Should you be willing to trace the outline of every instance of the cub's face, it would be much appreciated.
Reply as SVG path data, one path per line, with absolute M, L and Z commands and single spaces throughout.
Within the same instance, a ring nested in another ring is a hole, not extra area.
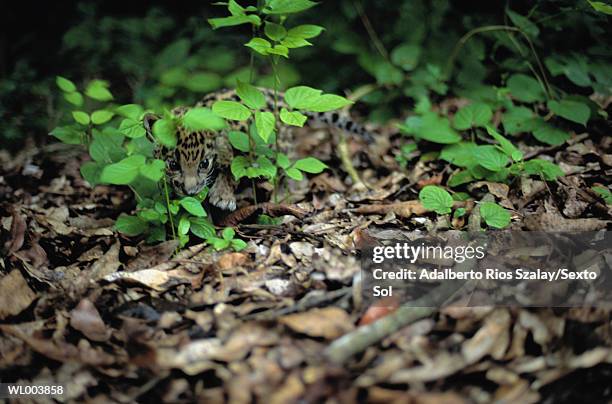
M 186 131 L 179 129 L 177 135 L 177 147 L 173 150 L 167 150 L 163 158 L 166 163 L 166 173 L 171 184 L 177 193 L 184 195 L 194 195 L 198 193 L 206 186 L 211 186 L 215 178 L 215 167 L 216 154 L 212 135 L 204 132 L 197 132 L 187 133 Z

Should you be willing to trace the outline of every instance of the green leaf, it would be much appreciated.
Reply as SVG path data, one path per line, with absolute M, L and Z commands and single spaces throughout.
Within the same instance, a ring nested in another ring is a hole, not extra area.
M 233 239 L 231 242 L 231 246 L 234 250 L 238 252 L 246 248 L 247 247 L 247 243 L 243 240 L 239 239 Z
M 288 30 L 287 35 L 293 37 L 297 38 L 308 39 L 316 37 L 320 35 L 325 28 L 317 25 L 307 24 L 303 24 L 305 25 L 300 25 L 292 28 Z
M 155 160 L 145 164 L 140 167 L 140 174 L 145 177 L 157 183 L 163 177 L 165 168 L 165 162 L 156 158 Z
M 478 147 L 475 143 L 469 142 L 460 142 L 449 146 L 445 146 L 440 154 L 440 159 L 447 161 L 459 167 L 470 167 L 478 164 L 477 154 L 478 152 Z
M 420 58 L 421 52 L 421 47 L 414 44 L 407 43 L 403 43 L 394 48 L 391 53 L 391 60 L 393 64 L 400 67 L 406 71 L 410 71 L 414 70 L 417 66 Z
M 216 250 L 222 250 L 229 247 L 231 244 L 231 242 L 221 238 L 219 238 L 214 237 L 207 240 Z
M 114 227 L 120 232 L 126 235 L 131 237 L 139 235 L 145 232 L 148 228 L 148 223 L 136 216 L 130 216 L 123 214 L 118 217 Z
M 263 93 L 256 87 L 248 83 L 238 81 L 236 91 L 241 100 L 251 109 L 260 109 L 266 107 L 265 97 Z
M 522 74 L 514 74 L 507 80 L 507 86 L 513 98 L 519 101 L 529 103 L 538 101 L 542 101 L 546 98 L 540 84 L 537 80 L 530 76 Z
M 286 169 L 292 164 L 286 154 L 280 153 L 278 153 L 276 157 L 276 162 L 277 166 L 281 168 Z
M 188 212 L 193 215 L 197 217 L 205 217 L 206 213 L 201 205 L 200 201 L 193 197 L 185 197 L 180 200 L 180 205 Z
M 190 222 L 187 216 L 182 216 L 179 221 L 178 226 L 178 233 L 182 235 L 186 235 L 189 231 L 190 227 Z
M 448 186 L 453 187 L 472 182 L 474 178 L 468 170 L 461 170 L 450 177 L 447 183 Z
M 269 138 L 274 131 L 276 120 L 275 116 L 272 112 L 264 111 L 257 111 L 255 114 L 255 123 L 257 132 L 264 142 L 268 142 Z M 282 111 L 281 113 L 281 119 L 282 117 Z
M 234 148 L 243 152 L 248 152 L 250 149 L 249 139 L 247 134 L 239 131 L 230 131 L 228 134 L 228 138 L 231 144 Z
M 250 15 L 235 15 L 226 17 L 218 18 L 212 18 L 207 20 L 213 29 L 218 29 L 218 28 L 235 26 L 249 23 L 258 28 L 261 24 L 261 19 L 256 15 L 252 14 Z
M 77 127 L 73 126 L 64 126 L 62 127 L 58 127 L 52 130 L 50 134 L 58 139 L 62 142 L 68 144 L 76 145 L 81 144 L 85 137 L 85 133 Z
M 91 161 L 83 163 L 80 168 L 80 172 L 83 178 L 93 187 L 100 183 L 100 175 L 103 168 L 103 164 Z
M 126 118 L 120 123 L 119 130 L 120 132 L 127 137 L 132 138 L 138 138 L 146 135 L 146 131 L 141 121 L 135 120 L 130 118 Z
M 564 99 L 566 100 L 556 101 L 552 100 L 548 102 L 548 107 L 550 111 L 568 120 L 581 124 L 585 127 L 590 117 L 591 110 L 586 104 L 576 101 Z
M 547 160 L 539 159 L 533 159 L 524 163 L 523 168 L 524 172 L 529 175 L 536 175 L 541 177 L 547 181 L 553 181 L 560 177 L 564 176 L 565 174 L 560 168 L 559 166 Z
M 291 178 L 297 181 L 301 181 L 303 179 L 303 175 L 301 171 L 296 168 L 292 167 L 285 170 L 285 172 L 289 178 Z
M 537 26 L 527 18 L 507 8 L 506 13 L 514 25 L 519 28 L 528 35 L 532 37 L 537 37 L 539 33 L 539 30 Z
M 439 214 L 445 214 L 450 213 L 453 202 L 452 196 L 444 189 L 440 187 L 432 185 L 427 185 L 419 192 L 419 198 L 424 208 L 428 210 L 431 210 Z
M 267 50 L 267 53 L 270 54 L 279 55 L 288 58 L 288 54 L 289 50 L 286 46 L 279 44 L 278 44 L 273 47 Z
M 538 118 L 536 126 L 533 130 L 533 134 L 536 139 L 544 143 L 551 145 L 557 146 L 562 144 L 566 142 L 570 137 L 570 135 L 567 131 L 561 130 L 549 124 L 541 118 Z
M 233 158 L 230 168 L 233 175 L 236 180 L 246 176 L 246 172 L 248 167 L 250 167 L 250 163 L 248 159 L 244 156 L 238 156 Z
M 264 32 L 266 36 L 270 39 L 274 41 L 279 41 L 283 39 L 287 35 L 287 31 L 282 25 L 267 21 L 264 27 Z
M 76 91 L 76 89 L 77 89 L 75 85 L 72 81 L 61 76 L 56 76 L 56 83 L 59 88 L 63 91 L 67 93 L 71 93 Z
M 285 108 L 283 107 L 280 112 L 280 117 L 281 121 L 289 125 L 303 127 L 308 117 L 297 111 L 290 112 Z
M 459 130 L 465 130 L 474 127 L 481 127 L 486 125 L 491 120 L 493 113 L 491 109 L 487 104 L 479 103 L 473 103 L 460 109 L 454 117 L 454 127 Z
M 267 4 L 263 11 L 266 14 L 288 14 L 295 13 L 306 10 L 316 5 L 316 3 L 312 1 L 308 0 L 269 0 Z
M 235 233 L 234 229 L 230 227 L 226 227 L 222 232 L 222 236 L 224 240 L 230 241 L 234 238 L 235 234 Z
M 258 38 L 253 38 L 248 42 L 244 45 L 252 49 L 258 53 L 264 55 L 268 55 L 270 50 L 272 49 L 271 43 L 268 41 L 262 38 L 256 37 Z
M 319 96 L 313 103 L 305 109 L 316 112 L 326 112 L 339 109 L 344 107 L 353 103 L 353 102 L 349 100 L 344 97 L 332 94 L 325 94 Z
M 275 165 L 265 156 L 259 156 L 256 161 L 252 166 L 253 170 L 250 176 L 251 178 L 259 176 L 263 176 L 269 179 L 273 179 L 276 175 L 277 169 Z M 247 175 L 249 175 L 249 169 L 247 169 Z
M 328 167 L 328 166 L 319 160 L 313 157 L 308 157 L 295 161 L 294 167 L 300 170 L 308 173 L 317 174 L 321 172 Z
M 88 97 L 98 101 L 109 101 L 113 99 L 112 95 L 108 89 L 108 82 L 101 80 L 93 80 L 87 85 L 85 93 Z
M 491 171 L 496 172 L 501 170 L 507 165 L 508 161 L 508 156 L 502 152 L 496 147 L 491 145 L 486 145 L 482 146 L 478 146 L 477 156 L 478 162 L 481 166 Z
M 593 186 L 591 189 L 595 192 L 601 197 L 602 197 L 607 205 L 612 205 L 612 192 L 608 189 L 602 186 Z
M 236 101 L 230 101 L 223 100 L 217 101 L 212 105 L 212 111 L 217 115 L 226 119 L 233 120 L 242 121 L 246 120 L 251 116 L 251 112 L 248 108 Z
M 592 7 L 597 11 L 608 15 L 612 15 L 612 5 L 604 3 L 605 2 L 587 0 Z
M 75 91 L 75 92 L 68 93 L 64 93 L 64 99 L 69 102 L 69 103 L 78 107 L 82 106 L 84 101 L 83 97 L 80 92 Z
M 313 44 L 303 38 L 295 37 L 288 35 L 280 42 L 280 45 L 282 45 L 290 49 L 298 48 L 312 45 Z
M 189 218 L 191 224 L 190 229 L 193 234 L 200 238 L 205 240 L 215 236 L 215 228 L 207 219 L 198 217 L 199 218 L 193 218 Z
M 205 93 L 217 89 L 222 86 L 222 80 L 221 76 L 215 73 L 209 72 L 199 72 L 191 75 L 182 83 L 184 87 L 191 91 L 196 92 L 200 92 Z
M 141 155 L 132 155 L 134 156 L 127 157 L 120 161 L 120 162 L 108 165 L 102 170 L 100 177 L 101 182 L 119 185 L 125 185 L 131 183 L 138 175 L 141 166 L 145 164 L 145 156 Z
M 495 203 L 491 202 L 484 202 L 480 204 L 480 210 L 481 216 L 484 220 L 486 224 L 490 227 L 501 229 L 506 227 L 510 224 L 511 218 L 511 214 L 507 210 Z
M 93 140 L 89 146 L 89 153 L 93 160 L 98 161 L 96 162 L 110 163 L 116 162 L 122 159 L 126 156 L 126 151 L 123 145 L 125 137 L 114 128 L 108 128 L 102 133 L 96 130 L 93 131 Z
M 429 112 L 420 117 L 411 117 L 406 120 L 406 125 L 399 125 L 400 130 L 406 133 L 414 135 L 416 137 L 436 143 L 445 144 L 451 144 L 459 142 L 462 140 L 461 136 L 451 127 L 448 118 L 439 116 L 433 112 Z
M 76 122 L 82 125 L 88 125 L 90 122 L 90 117 L 86 112 L 80 111 L 73 111 L 72 114 L 73 117 Z
M 154 136 L 157 141 L 164 146 L 171 148 L 176 147 L 177 140 L 176 131 L 176 127 L 174 121 L 170 119 L 160 119 L 154 122 L 152 130 Z
M 529 132 L 534 129 L 536 120 L 534 112 L 526 107 L 520 106 L 518 107 L 513 107 L 507 110 L 502 117 L 502 122 L 506 134 L 514 135 L 515 134 Z
M 515 161 L 520 161 L 523 157 L 523 153 L 507 139 L 500 134 L 487 124 L 486 129 L 488 134 L 501 144 L 500 146 L 504 153 Z
M 115 108 L 115 113 L 124 117 L 129 118 L 135 120 L 139 120 L 144 112 L 144 110 L 141 105 L 135 104 L 126 104 L 119 107 Z
M 224 120 L 208 108 L 196 107 L 186 112 L 182 119 L 182 123 L 186 128 L 194 131 L 207 130 L 217 131 L 225 128 L 226 124 Z
M 106 110 L 98 110 L 94 112 L 93 112 L 91 116 L 91 119 L 92 123 L 97 125 L 106 123 L 107 122 L 114 116 L 114 112 Z
M 306 86 L 298 86 L 287 89 L 285 93 L 285 102 L 290 106 L 295 109 L 306 109 L 315 103 L 318 99 L 323 91 Z

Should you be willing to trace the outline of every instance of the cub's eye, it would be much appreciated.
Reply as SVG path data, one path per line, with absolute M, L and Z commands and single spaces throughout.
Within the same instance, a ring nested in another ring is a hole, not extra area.
M 199 167 L 201 169 L 207 169 L 209 165 L 210 161 L 206 158 L 200 162 Z
M 180 166 L 178 162 L 174 159 L 169 159 L 168 161 L 167 159 L 167 164 L 170 170 L 176 171 L 180 170 Z

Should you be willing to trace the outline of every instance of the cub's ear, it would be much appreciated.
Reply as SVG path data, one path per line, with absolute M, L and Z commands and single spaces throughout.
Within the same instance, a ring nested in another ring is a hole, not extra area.
M 160 119 L 160 117 L 156 115 L 151 113 L 148 113 L 144 115 L 143 120 L 143 125 L 145 129 L 150 136 L 154 136 L 153 135 L 152 129 L 155 122 Z

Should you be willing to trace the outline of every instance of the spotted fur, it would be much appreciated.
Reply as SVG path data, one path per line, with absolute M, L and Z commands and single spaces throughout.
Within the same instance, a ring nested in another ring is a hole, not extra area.
M 181 126 L 177 130 L 177 146 L 173 149 L 158 147 L 155 152 L 156 157 L 166 162 L 166 173 L 172 186 L 176 192 L 182 195 L 194 195 L 198 193 L 205 187 L 209 187 L 208 199 L 211 204 L 225 210 L 236 210 L 235 183 L 230 167 L 233 156 L 233 150 L 226 135 L 207 131 L 190 131 Z M 307 125 L 323 125 L 336 127 L 345 131 L 357 134 L 367 139 L 371 139 L 370 134 L 360 125 L 351 119 L 347 114 L 334 111 L 322 113 L 306 113 L 311 119 L 307 120 Z M 222 90 L 205 96 L 196 106 L 202 106 L 211 108 L 213 103 L 220 100 L 240 100 L 234 90 Z M 262 89 L 266 98 L 268 110 L 285 107 L 282 93 L 277 94 L 275 101 L 274 91 L 267 89 Z M 248 127 L 248 122 L 235 122 L 230 129 L 245 131 Z M 150 132 L 156 116 L 148 115 L 144 121 L 145 128 Z M 176 116 L 184 115 L 188 108 L 178 107 L 171 112 Z

